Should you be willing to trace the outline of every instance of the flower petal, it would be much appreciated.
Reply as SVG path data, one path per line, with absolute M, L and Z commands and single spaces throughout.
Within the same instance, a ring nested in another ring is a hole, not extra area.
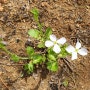
M 48 40 L 45 42 L 45 46 L 48 47 L 50 47 L 54 45 L 54 43 L 52 41 Z
M 53 50 L 55 53 L 59 53 L 61 50 L 59 46 L 60 45 L 55 44 L 53 48 Z
M 67 52 L 70 53 L 74 52 L 75 50 L 75 48 L 71 45 L 69 45 L 66 49 Z
M 77 59 L 77 52 L 73 52 L 72 55 L 72 60 Z
M 76 44 L 76 49 L 82 48 L 81 47 L 81 43 L 78 41 Z
M 66 42 L 66 38 L 64 37 L 63 37 L 57 40 L 58 45 L 59 44 L 63 44 L 62 45 Z
M 82 48 L 78 50 L 78 53 L 83 56 L 87 55 L 88 51 L 86 50 L 88 49 Z
M 53 35 L 50 35 L 50 40 L 52 41 L 56 41 L 56 39 L 57 39 L 55 35 L 51 34 Z

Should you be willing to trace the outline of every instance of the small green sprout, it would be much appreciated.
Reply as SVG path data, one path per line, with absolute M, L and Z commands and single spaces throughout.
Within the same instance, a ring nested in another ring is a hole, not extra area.
M 62 84 L 64 87 L 68 87 L 69 82 L 67 81 L 69 80 L 64 80 L 62 83 Z
M 33 15 L 35 21 L 38 22 L 39 21 L 38 17 L 39 19 L 39 12 L 37 8 L 33 8 L 31 11 L 31 12 Z

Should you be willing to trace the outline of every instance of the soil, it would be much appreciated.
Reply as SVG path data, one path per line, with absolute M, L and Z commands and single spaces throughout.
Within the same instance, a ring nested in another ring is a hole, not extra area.
M 41 23 L 45 25 L 44 29 L 49 26 L 52 28 L 54 34 L 59 38 L 63 36 L 67 38 L 68 42 L 72 44 L 75 44 L 77 39 L 83 44 L 83 46 L 90 50 L 90 0 L 0 0 L 1 6 L 0 4 L 1 9 L 3 6 L 3 8 L 0 12 L 0 35 L 7 44 L 6 46 L 8 50 L 20 56 L 26 56 L 25 44 L 29 39 L 32 40 L 28 35 L 27 33 L 29 29 L 33 28 L 37 28 L 37 26 L 33 19 L 33 17 L 30 11 L 33 7 L 35 7 L 39 9 L 40 14 L 39 18 Z M 0 50 L 0 90 L 90 90 L 90 52 L 88 52 L 88 55 L 84 57 L 79 56 L 78 60 L 71 61 L 69 57 L 66 58 L 70 61 L 60 59 L 60 64 L 58 72 L 53 72 L 53 73 L 44 68 L 38 69 L 33 73 L 30 75 L 25 75 L 23 78 L 23 68 L 22 64 L 24 64 L 24 62 L 14 63 L 16 62 L 11 61 L 9 55 L 7 55 L 4 51 Z M 63 83 L 66 79 L 68 82 L 68 86 L 64 86 Z

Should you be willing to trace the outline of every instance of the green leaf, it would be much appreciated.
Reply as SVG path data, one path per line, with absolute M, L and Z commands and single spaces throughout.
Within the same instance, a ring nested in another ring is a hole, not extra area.
M 62 84 L 66 87 L 68 86 L 68 81 L 66 80 L 64 80 Z
M 40 48 L 44 48 L 45 47 L 44 42 L 39 42 L 38 46 L 36 47 Z
M 33 63 L 31 61 L 28 65 L 28 68 L 30 72 L 33 72 L 34 67 L 33 69 Z
M 20 57 L 15 54 L 11 54 L 11 59 L 16 62 L 18 62 L 20 58 Z
M 39 12 L 37 8 L 33 8 L 31 11 L 31 13 L 38 16 L 39 14 Z
M 38 39 L 39 37 L 40 31 L 36 29 L 30 29 L 28 32 L 29 35 L 34 38 Z
M 0 47 L 1 49 L 5 47 L 2 43 L 0 43 Z
M 50 60 L 56 61 L 56 57 L 52 54 L 49 54 L 48 57 L 49 61 Z
M 46 58 L 44 54 L 42 57 L 42 61 L 45 62 L 46 60 Z
M 37 54 L 33 56 L 33 63 L 36 64 L 41 63 L 43 58 L 42 55 L 38 54 Z
M 37 8 L 33 8 L 31 11 L 31 12 L 33 15 L 35 20 L 38 21 L 39 12 Z
M 32 47 L 28 46 L 26 49 L 28 55 L 30 56 L 34 54 L 34 49 Z
M 28 74 L 32 73 L 34 69 L 34 66 L 32 62 L 30 62 L 24 66 L 24 70 L 26 70 Z
M 49 59 L 56 61 L 57 57 L 57 55 L 53 50 L 51 47 L 49 50 L 48 48 L 48 55 L 51 55 L 47 57 L 49 57 Z
M 61 46 L 61 51 L 59 55 L 57 55 L 61 58 L 65 58 L 68 54 L 69 56 L 69 54 L 66 50 L 67 45 L 63 45 L 65 46 Z
M 46 30 L 45 34 L 45 38 L 48 39 L 49 39 L 50 35 L 52 34 L 52 30 L 49 26 Z
M 57 55 L 53 50 L 54 49 L 50 48 L 48 50 L 48 54 Z
M 51 70 L 52 71 L 57 71 L 58 70 L 58 66 L 57 62 L 48 62 L 47 65 L 47 69 Z

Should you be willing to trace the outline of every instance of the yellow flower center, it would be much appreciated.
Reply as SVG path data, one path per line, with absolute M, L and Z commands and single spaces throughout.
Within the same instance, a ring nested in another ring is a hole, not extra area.
M 54 40 L 54 44 L 57 44 L 56 40 L 55 42 Z
M 78 52 L 78 49 L 75 49 L 75 52 Z

